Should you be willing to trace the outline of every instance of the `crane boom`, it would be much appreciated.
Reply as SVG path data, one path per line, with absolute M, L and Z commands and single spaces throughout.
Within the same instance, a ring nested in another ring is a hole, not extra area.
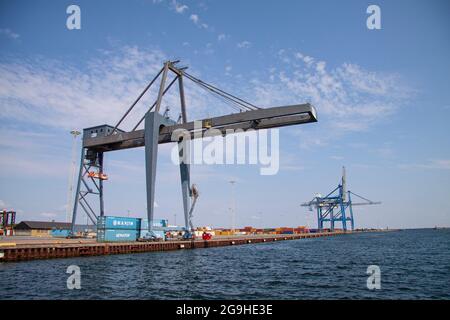
M 244 130 L 251 129 L 258 130 L 313 122 L 317 122 L 316 110 L 310 103 L 305 104 L 268 108 L 248 111 L 222 116 L 183 123 L 164 126 L 160 129 L 159 134 L 158 143 L 161 144 L 173 142 L 172 135 L 176 130 L 188 130 L 192 139 L 203 136 L 195 134 L 198 125 L 202 131 L 212 128 L 221 131 L 223 135 L 227 135 L 227 130 L 235 130 L 240 129 Z M 121 131 L 111 135 L 103 136 L 90 136 L 88 135 L 83 137 L 83 147 L 90 148 L 104 152 L 123 149 L 141 147 L 145 145 L 145 130 L 138 130 L 127 132 Z

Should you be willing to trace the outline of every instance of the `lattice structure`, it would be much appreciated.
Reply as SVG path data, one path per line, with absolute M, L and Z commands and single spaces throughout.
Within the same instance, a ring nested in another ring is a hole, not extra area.
M 302 204 L 302 206 L 309 207 L 311 211 L 314 207 L 317 213 L 318 227 L 319 230 L 323 230 L 325 222 L 329 223 L 331 231 L 334 231 L 336 222 L 341 223 L 343 231 L 347 231 L 347 222 L 350 223 L 351 230 L 354 230 L 354 223 L 353 206 L 370 205 L 380 204 L 382 202 L 374 202 L 356 194 L 346 189 L 346 172 L 344 166 L 343 170 L 341 182 L 336 188 L 325 196 L 317 195 L 310 201 Z M 356 197 L 364 201 L 356 203 L 352 202 L 352 196 Z

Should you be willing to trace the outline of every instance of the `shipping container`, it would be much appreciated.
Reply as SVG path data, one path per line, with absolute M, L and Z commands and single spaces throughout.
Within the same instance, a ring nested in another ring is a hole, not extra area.
M 98 217 L 98 221 L 97 226 L 98 229 L 114 229 L 135 230 L 139 230 L 141 227 L 141 222 L 139 218 L 122 217 L 108 216 L 104 216 L 102 217 Z
M 160 219 L 154 219 L 153 222 L 153 227 L 167 227 L 168 225 L 168 220 Z M 148 219 L 141 219 L 141 224 L 140 229 L 148 229 L 149 224 L 148 223 Z
M 161 230 L 152 230 L 156 237 L 161 239 L 165 239 L 165 231 Z M 149 238 L 149 231 L 147 229 L 144 229 L 140 230 L 139 238 L 140 238 L 144 239 Z
M 70 230 L 66 229 L 52 229 L 50 233 L 51 236 L 54 237 L 61 237 L 65 238 L 69 236 L 70 234 Z
M 102 242 L 123 242 L 136 241 L 138 236 L 138 231 L 136 230 L 114 229 L 101 229 L 97 230 L 97 241 Z

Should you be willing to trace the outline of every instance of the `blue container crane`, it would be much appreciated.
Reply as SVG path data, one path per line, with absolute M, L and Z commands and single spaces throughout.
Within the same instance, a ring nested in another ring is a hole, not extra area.
M 381 202 L 375 202 L 356 194 L 349 190 L 347 190 L 346 181 L 346 170 L 343 166 L 341 182 L 336 188 L 325 196 L 324 197 L 319 194 L 314 197 L 311 201 L 301 204 L 304 207 L 309 207 L 310 211 L 312 211 L 314 206 L 316 208 L 318 223 L 318 230 L 324 230 L 324 222 L 330 222 L 330 227 L 331 231 L 334 231 L 336 222 L 342 223 L 342 228 L 345 232 L 347 229 L 347 222 L 350 222 L 352 232 L 354 229 L 354 223 L 353 206 L 372 205 L 381 204 Z M 352 202 L 352 196 L 362 200 L 362 202 Z

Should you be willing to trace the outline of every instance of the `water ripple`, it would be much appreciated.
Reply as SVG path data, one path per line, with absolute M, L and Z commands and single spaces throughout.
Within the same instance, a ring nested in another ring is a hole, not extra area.
M 356 234 L 339 237 L 310 239 L 272 243 L 180 251 L 35 261 L 16 263 L 0 264 L 0 299 L 381 299 L 450 299 L 450 230 L 409 230 L 400 232 Z M 66 268 L 73 263 L 81 268 L 81 290 L 68 290 L 66 286 Z M 367 267 L 373 264 L 381 267 L 381 289 L 373 291 L 366 289 Z

